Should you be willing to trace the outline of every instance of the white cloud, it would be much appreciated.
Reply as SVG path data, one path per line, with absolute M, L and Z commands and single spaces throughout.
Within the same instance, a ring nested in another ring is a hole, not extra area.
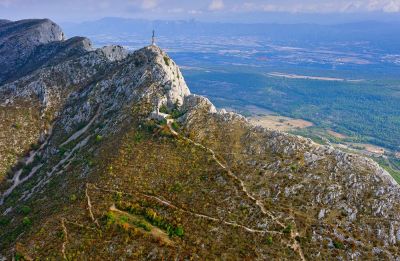
M 143 0 L 141 4 L 141 7 L 144 9 L 152 9 L 158 6 L 158 1 L 156 0 Z
M 336 1 L 318 0 L 296 1 L 295 0 L 267 1 L 269 2 L 258 0 L 252 0 L 235 6 L 234 11 L 257 11 L 262 10 L 266 12 L 280 12 L 303 13 L 335 13 L 368 12 L 384 12 L 391 13 L 400 12 L 400 0 L 334 0 Z
M 209 6 L 209 10 L 214 11 L 223 9 L 225 5 L 224 4 L 223 0 L 212 0 L 212 1 Z
M 131 5 L 131 4 L 136 8 L 138 8 L 146 10 L 150 10 L 155 8 L 159 6 L 159 0 L 131 0 L 127 2 L 131 2 L 128 4 Z M 112 3 L 114 5 L 116 5 L 116 3 L 119 3 L 119 0 L 106 0 Z M 121 7 L 125 6 L 125 4 L 121 3 L 120 6 Z
M 394 12 L 400 12 L 400 0 L 355 0 L 351 1 L 339 1 L 336 9 L 332 10 L 334 11 L 355 12 L 366 12 L 364 11 L 371 12 L 380 11 L 389 13 L 389 12 L 393 13 Z
M 111 16 L 138 17 L 153 19 L 174 18 L 181 19 L 197 17 L 200 18 L 215 18 L 215 12 L 221 15 L 221 19 L 239 20 L 252 19 L 252 13 L 258 13 L 253 19 L 265 19 L 257 12 L 273 12 L 323 14 L 338 14 L 342 13 L 349 14 L 362 14 L 364 18 L 371 14 L 372 19 L 383 19 L 387 16 L 393 17 L 398 20 L 395 16 L 400 14 L 400 0 L 200 0 L 79 0 L 0 0 L 0 17 L 14 20 L 22 18 L 37 17 L 49 17 L 59 21 L 85 20 Z M 265 20 L 269 19 L 266 13 Z
M 9 0 L 0 0 L 0 6 L 7 7 L 11 6 L 15 1 Z
M 386 12 L 391 13 L 395 13 L 400 12 L 400 0 L 393 0 L 389 1 L 383 8 L 383 11 Z

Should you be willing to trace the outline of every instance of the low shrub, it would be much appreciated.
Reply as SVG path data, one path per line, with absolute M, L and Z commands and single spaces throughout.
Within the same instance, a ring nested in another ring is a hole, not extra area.
M 73 202 L 77 200 L 77 196 L 74 194 L 73 193 L 70 197 L 70 201 L 71 201 Z
M 163 57 L 163 58 L 166 65 L 169 66 L 170 66 L 170 58 L 166 56 Z
M 171 237 L 175 236 L 182 237 L 184 236 L 184 229 L 180 226 L 176 226 L 171 224 L 156 212 L 152 209 L 142 206 L 136 203 L 132 204 L 122 203 L 118 203 L 118 208 L 125 210 L 132 214 L 144 217 L 144 219 L 152 225 L 157 227 L 167 232 L 167 234 Z M 135 225 L 144 229 L 147 231 L 145 227 L 142 227 L 143 224 L 135 224 Z
M 158 128 L 157 124 L 154 120 L 151 120 L 147 121 L 144 125 L 145 129 L 149 132 L 154 133 L 154 131 Z
M 172 109 L 171 116 L 172 118 L 177 119 L 184 115 L 184 112 L 180 110 L 176 109 L 174 109 L 173 111 Z
M 8 218 L 2 217 L 4 218 L 0 218 L 0 226 L 5 226 L 9 224 L 11 220 Z
M 116 217 L 114 213 L 110 211 L 105 215 L 106 225 L 108 227 L 112 226 L 111 225 L 115 224 L 116 220 Z
M 22 221 L 23 225 L 26 226 L 31 226 L 32 224 L 32 222 L 30 218 L 28 217 L 24 217 Z
M 15 123 L 13 126 L 14 128 L 18 130 L 22 128 L 22 124 L 20 123 Z
M 342 242 L 336 241 L 335 240 L 332 242 L 334 247 L 337 249 L 344 249 L 344 246 Z
M 142 221 L 137 221 L 139 222 L 135 222 L 135 225 L 145 230 L 145 231 L 149 231 L 147 232 L 151 231 L 151 227 L 149 225 Z
M 27 164 L 29 165 L 25 165 L 23 168 L 23 172 L 26 173 L 30 173 L 33 167 L 33 164 Z
M 174 235 L 179 237 L 183 237 L 184 235 L 184 231 L 182 227 L 178 226 L 179 227 L 175 228 L 173 236 Z
M 176 122 L 174 121 L 171 125 L 172 128 L 176 131 L 178 131 L 180 129 L 180 125 Z
M 97 135 L 95 139 L 97 141 L 95 142 L 99 142 L 102 141 L 103 137 L 101 135 Z
M 163 105 L 159 108 L 159 112 L 162 113 L 169 114 L 169 111 L 166 105 Z
M 61 147 L 57 150 L 59 151 L 59 155 L 62 156 L 67 152 L 67 149 L 65 147 Z
M 181 183 L 179 182 L 177 182 L 170 188 L 170 192 L 181 192 L 183 191 L 183 187 Z
M 21 205 L 20 211 L 22 214 L 27 215 L 31 212 L 31 208 L 29 206 L 23 205 L 22 207 Z
M 288 226 L 284 228 L 282 232 L 286 234 L 290 234 L 292 230 L 292 226 L 290 223 Z
M 143 138 L 143 136 L 140 132 L 136 132 L 134 136 L 134 141 L 136 144 L 141 142 Z
M 272 236 L 268 236 L 265 240 L 265 243 L 268 245 L 272 245 L 273 244 L 273 240 Z
M 30 146 L 31 150 L 38 150 L 40 147 L 41 146 L 37 143 L 32 143 Z
M 294 172 L 297 171 L 299 168 L 297 164 L 294 164 L 290 165 L 291 172 L 292 171 Z

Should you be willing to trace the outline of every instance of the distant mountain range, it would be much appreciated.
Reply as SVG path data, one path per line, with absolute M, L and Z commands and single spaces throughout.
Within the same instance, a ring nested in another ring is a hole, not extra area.
M 80 23 L 64 23 L 63 27 L 67 35 L 71 36 L 78 35 L 102 35 L 117 36 L 120 34 L 131 34 L 137 37 L 148 37 L 151 31 L 155 28 L 157 35 L 173 39 L 177 37 L 220 36 L 226 37 L 245 36 L 254 36 L 272 39 L 275 41 L 296 41 L 301 44 L 308 45 L 311 43 L 323 43 L 335 41 L 339 39 L 344 42 L 349 41 L 367 41 L 378 48 L 383 48 L 387 50 L 399 50 L 400 42 L 400 22 L 387 23 L 370 21 L 354 23 L 333 25 L 303 24 L 269 24 L 259 23 L 255 24 L 233 23 L 210 23 L 194 21 L 154 21 L 130 19 L 118 18 L 105 18 L 100 20 Z

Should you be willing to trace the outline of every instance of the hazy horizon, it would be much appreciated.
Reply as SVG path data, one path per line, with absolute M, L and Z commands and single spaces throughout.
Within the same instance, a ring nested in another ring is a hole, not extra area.
M 79 22 L 98 20 L 103 18 L 112 17 L 153 20 L 193 20 L 206 22 L 261 23 L 304 23 L 327 24 L 368 21 L 393 22 L 400 22 L 400 0 L 370 0 L 338 1 L 334 2 L 309 0 L 299 2 L 291 0 L 280 1 L 274 0 L 270 1 L 254 0 L 245 1 L 229 0 L 188 1 L 174 0 L 170 1 L 160 0 L 135 0 L 125 1 L 117 0 L 113 1 L 107 0 L 98 1 L 90 0 L 51 1 L 47 0 L 0 0 L 0 18 L 4 19 L 13 20 L 32 18 L 48 18 L 58 23 Z

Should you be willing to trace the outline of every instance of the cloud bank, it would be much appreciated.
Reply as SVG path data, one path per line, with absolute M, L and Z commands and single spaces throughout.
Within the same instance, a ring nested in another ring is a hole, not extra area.
M 19 19 L 26 17 L 46 17 L 55 18 L 59 20 L 87 20 L 113 16 L 120 17 L 158 19 L 209 19 L 224 17 L 229 17 L 233 19 L 247 16 L 251 17 L 253 13 L 262 13 L 266 16 L 272 13 L 301 14 L 362 14 L 381 13 L 383 17 L 386 14 L 400 14 L 400 0 L 300 0 L 190 0 L 191 1 L 183 0 L 0 0 L 0 18 Z
M 218 10 L 219 10 L 223 9 L 225 5 L 224 4 L 223 0 L 214 0 L 210 3 L 209 8 L 209 10 L 213 11 Z

